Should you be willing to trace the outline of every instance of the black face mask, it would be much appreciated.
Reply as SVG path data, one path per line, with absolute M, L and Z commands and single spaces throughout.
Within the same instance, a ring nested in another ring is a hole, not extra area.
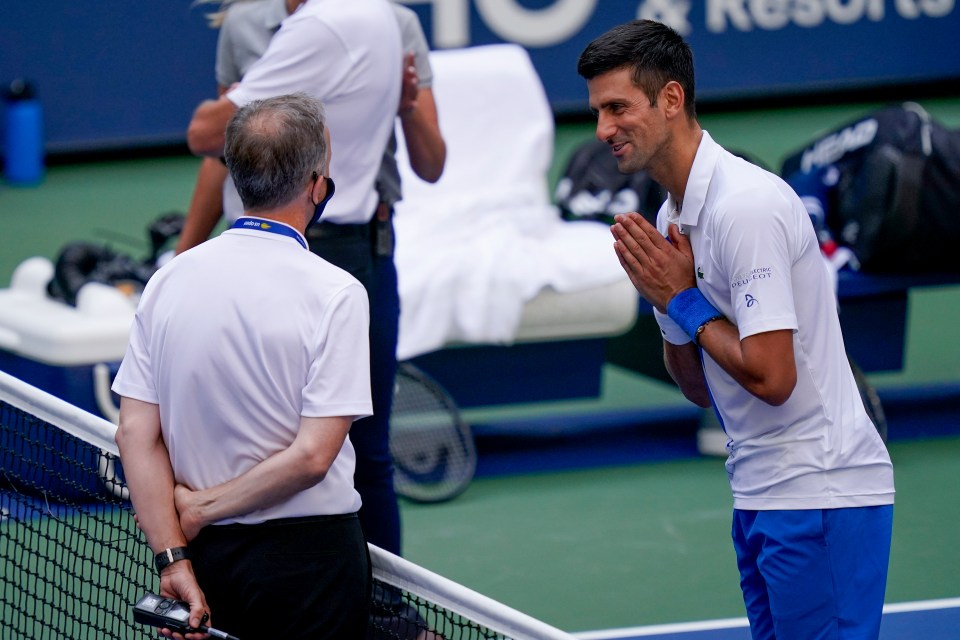
M 319 221 L 326 206 L 335 193 L 335 184 L 332 178 L 326 177 L 325 179 L 327 183 L 327 191 L 325 197 L 320 202 L 315 205 L 315 211 L 313 216 L 307 226 L 307 230 Z

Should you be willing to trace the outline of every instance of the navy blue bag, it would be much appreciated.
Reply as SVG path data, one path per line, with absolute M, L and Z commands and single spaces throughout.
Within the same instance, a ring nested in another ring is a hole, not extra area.
M 852 249 L 864 271 L 911 274 L 960 272 L 960 266 L 953 255 L 960 240 L 960 131 L 954 131 L 933 120 L 923 108 L 914 103 L 905 103 L 876 111 L 816 139 L 784 161 L 781 174 L 805 201 L 816 225 L 822 215 L 822 229 L 841 245 Z

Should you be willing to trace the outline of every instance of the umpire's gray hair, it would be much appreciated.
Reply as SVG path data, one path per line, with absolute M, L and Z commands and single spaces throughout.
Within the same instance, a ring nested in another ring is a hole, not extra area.
M 328 143 L 325 134 L 325 113 L 321 101 L 302 93 L 295 93 L 251 102 L 237 110 L 227 126 L 225 140 L 225 160 L 245 209 L 249 211 L 264 211 L 288 204 L 301 194 L 305 186 L 316 174 L 328 175 L 327 161 Z

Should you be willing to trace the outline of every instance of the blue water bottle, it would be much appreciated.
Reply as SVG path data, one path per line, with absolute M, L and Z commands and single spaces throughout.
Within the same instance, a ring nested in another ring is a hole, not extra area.
M 33 185 L 42 181 L 44 176 L 44 152 L 42 107 L 31 84 L 27 80 L 19 79 L 14 81 L 4 90 L 5 112 L 4 173 L 8 182 L 17 185 Z

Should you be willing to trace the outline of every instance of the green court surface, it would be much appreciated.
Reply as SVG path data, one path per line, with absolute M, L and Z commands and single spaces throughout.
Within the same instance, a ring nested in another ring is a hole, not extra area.
M 583 470 L 479 478 L 455 501 L 437 505 L 403 504 L 405 551 L 411 560 L 557 626 L 572 631 L 743 616 L 729 532 L 731 501 L 722 462 L 712 458 L 690 458 Z M 146 225 L 162 213 L 187 209 L 199 161 L 186 155 L 52 166 L 43 184 L 29 189 L 0 185 L 0 287 L 6 286 L 16 265 L 35 254 L 54 259 L 67 242 L 79 240 L 107 245 L 138 258 L 147 256 Z M 888 603 L 960 596 L 960 546 L 960 437 L 929 440 L 900 439 L 891 444 L 898 490 Z M 960 316 L 960 286 L 911 290 L 905 368 L 900 372 L 871 375 L 871 379 L 880 389 L 960 382 L 960 340 L 956 339 L 956 318 Z M 775 171 L 782 158 L 816 135 L 878 106 L 874 104 L 704 114 L 701 122 L 721 144 L 753 154 Z M 467 416 L 476 419 L 533 414 L 589 415 L 593 411 L 622 407 L 680 406 L 685 402 L 673 387 L 610 366 L 605 372 L 602 396 L 598 399 L 482 409 Z M 550 184 L 554 183 L 573 147 L 593 135 L 591 123 L 572 123 L 559 127 Z M 960 98 L 922 101 L 934 117 L 952 126 L 960 126 Z
M 476 479 L 463 495 L 450 503 L 434 505 L 403 504 L 405 554 L 411 560 L 568 631 L 580 631 L 744 616 L 730 534 L 731 499 L 721 459 L 701 458 L 581 471 Z M 899 441 L 890 445 L 896 475 L 897 499 L 887 603 L 960 597 L 957 569 L 960 565 L 960 493 L 957 478 L 960 467 L 960 437 L 925 441 Z

